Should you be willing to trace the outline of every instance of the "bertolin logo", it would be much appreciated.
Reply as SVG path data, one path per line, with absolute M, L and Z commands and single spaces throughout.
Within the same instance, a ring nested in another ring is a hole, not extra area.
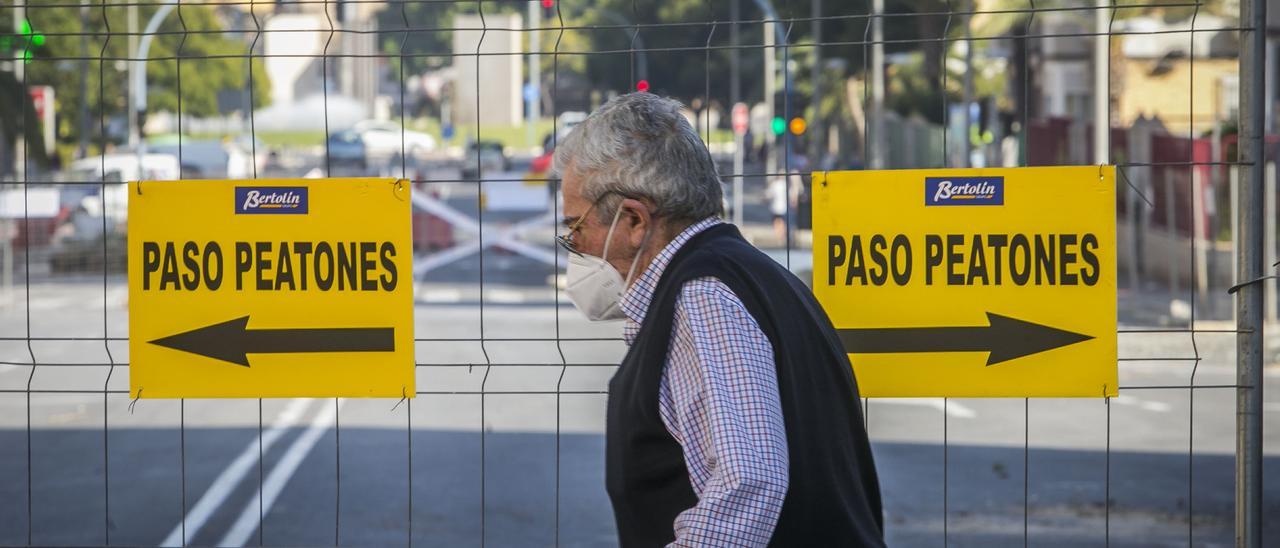
M 925 181 L 925 206 L 997 205 L 1003 205 L 1003 177 L 927 177 Z
M 308 187 L 235 187 L 235 214 L 308 214 Z

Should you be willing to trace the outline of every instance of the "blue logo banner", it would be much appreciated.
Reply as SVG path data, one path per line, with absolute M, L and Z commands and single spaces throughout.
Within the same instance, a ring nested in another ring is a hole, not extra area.
M 998 206 L 1004 204 L 1004 177 L 926 177 L 925 182 L 925 206 L 964 206 L 991 205 Z
M 308 214 L 308 187 L 235 187 L 235 214 Z

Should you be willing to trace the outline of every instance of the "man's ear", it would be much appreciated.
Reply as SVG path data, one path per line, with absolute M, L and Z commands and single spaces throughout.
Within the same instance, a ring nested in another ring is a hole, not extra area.
M 627 233 L 629 243 L 632 247 L 639 248 L 643 243 L 645 234 L 653 229 L 654 218 L 650 213 L 649 207 L 643 202 L 635 199 L 628 198 L 620 202 L 619 206 L 622 210 L 621 218 L 619 223 L 629 229 Z

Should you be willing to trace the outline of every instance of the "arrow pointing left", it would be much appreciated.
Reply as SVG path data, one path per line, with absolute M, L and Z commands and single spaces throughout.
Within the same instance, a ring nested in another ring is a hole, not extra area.
M 249 315 L 228 321 L 203 327 L 151 341 L 149 343 L 246 367 L 251 366 L 246 354 L 274 353 L 382 352 L 391 352 L 395 351 L 394 328 L 324 328 L 286 329 L 248 329 Z

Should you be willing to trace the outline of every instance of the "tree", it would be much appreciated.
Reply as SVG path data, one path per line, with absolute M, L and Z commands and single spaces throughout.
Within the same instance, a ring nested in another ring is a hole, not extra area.
M 393 73 L 398 73 L 402 53 L 404 61 L 406 74 L 415 74 L 447 67 L 453 64 L 452 50 L 453 26 L 454 15 L 464 13 L 478 13 L 482 2 L 484 14 L 511 13 L 524 13 L 526 0 L 511 0 L 475 2 L 425 2 L 409 0 L 394 0 L 386 3 L 386 7 L 376 14 L 376 22 L 379 33 L 380 48 L 382 52 L 388 54 Z
M 727 98 L 730 94 L 730 59 L 735 53 L 730 41 L 730 2 L 708 2 L 704 0 L 671 0 L 639 2 L 632 0 L 557 0 L 554 19 L 543 21 L 546 27 L 566 26 L 563 37 L 555 30 L 542 33 L 542 51 L 551 51 L 560 37 L 558 72 L 584 74 L 594 91 L 620 93 L 633 91 L 645 66 L 652 91 L 677 98 L 687 104 L 707 103 L 706 98 Z M 961 17 L 946 13 L 968 10 L 962 2 L 888 0 L 883 24 L 888 55 L 912 60 L 899 70 L 910 72 L 911 79 L 898 83 L 904 94 L 893 103 L 901 110 L 941 119 L 943 53 L 955 44 L 939 38 L 962 35 Z M 450 28 L 454 14 L 478 11 L 474 2 L 392 2 L 378 16 L 383 51 L 395 55 L 403 51 L 410 72 L 442 68 L 453 63 Z M 822 24 L 823 58 L 841 60 L 845 77 L 863 74 L 869 55 L 869 0 L 825 1 Z M 810 50 L 812 43 L 811 2 L 772 0 L 789 46 L 784 52 L 793 65 L 790 82 L 777 79 L 778 95 L 790 87 L 793 111 L 799 115 L 812 97 Z M 735 51 L 739 59 L 743 101 L 763 101 L 763 15 L 754 0 L 737 0 L 740 5 L 740 47 Z M 525 9 L 525 2 L 483 2 L 486 14 Z M 1012 14 L 989 21 L 993 28 L 1019 21 L 1026 15 Z M 553 74 L 550 55 L 543 55 L 543 77 Z M 824 113 L 835 112 L 835 105 L 822 108 Z M 778 50 L 780 71 L 783 50 Z
M 127 49 L 127 11 L 126 7 L 98 4 L 82 8 L 27 6 L 27 15 L 32 27 L 47 36 L 43 46 L 35 50 L 26 68 L 26 85 L 50 85 L 55 88 L 59 141 L 74 142 L 83 128 L 88 126 L 94 144 L 122 138 L 120 130 L 126 110 L 127 69 L 131 54 Z M 189 116 L 209 116 L 218 114 L 217 93 L 224 90 L 247 89 L 250 63 L 245 57 L 252 34 L 226 29 L 212 6 L 182 5 L 161 24 L 154 39 L 146 65 L 148 84 L 148 110 L 154 112 L 164 110 L 177 111 L 181 101 L 181 114 Z M 269 104 L 269 77 L 260 58 L 252 61 L 254 107 Z M 138 7 L 140 25 L 145 25 L 157 8 L 146 4 Z M 90 122 L 82 127 L 82 103 L 88 106 Z M 181 96 L 179 92 L 179 61 L 181 65 Z M 81 77 L 85 79 L 85 90 L 81 93 Z M 0 21 L 0 25 L 11 25 L 11 20 Z
M 603 0 L 561 8 L 588 24 L 610 28 L 586 31 L 592 51 L 611 51 L 617 54 L 589 56 L 587 72 L 595 85 L 607 90 L 622 92 L 634 90 L 632 44 L 634 31 L 626 25 L 636 24 L 645 48 L 652 89 L 688 103 L 709 93 L 713 97 L 730 97 L 730 59 L 734 54 L 730 38 L 731 2 L 707 2 L 700 0 L 669 0 L 642 7 L 632 0 Z M 869 0 L 827 1 L 821 26 L 823 57 L 842 59 L 848 75 L 862 72 L 867 55 Z M 805 68 L 813 45 L 810 1 L 772 1 L 789 47 L 775 51 L 781 76 L 783 52 L 795 65 L 789 85 L 793 94 L 813 87 L 807 81 L 812 72 Z M 761 73 L 766 52 L 762 47 L 765 15 L 753 0 L 735 0 L 740 3 L 738 56 L 743 100 L 751 102 L 764 100 Z M 888 53 L 919 49 L 921 32 L 912 17 L 889 17 L 883 22 Z M 889 0 L 888 13 L 904 13 L 913 5 L 909 2 Z M 779 76 L 776 90 L 780 95 L 785 82 Z

